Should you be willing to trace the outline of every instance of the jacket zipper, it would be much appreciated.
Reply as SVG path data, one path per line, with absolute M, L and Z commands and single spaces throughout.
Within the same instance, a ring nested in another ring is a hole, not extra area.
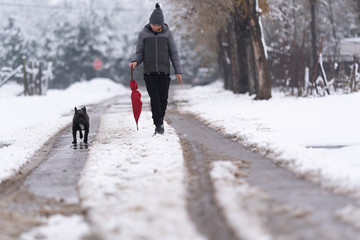
M 156 39 L 155 43 L 156 57 L 155 61 L 156 63 L 156 71 L 159 72 L 158 65 L 158 39 L 156 34 L 155 36 L 155 41 Z

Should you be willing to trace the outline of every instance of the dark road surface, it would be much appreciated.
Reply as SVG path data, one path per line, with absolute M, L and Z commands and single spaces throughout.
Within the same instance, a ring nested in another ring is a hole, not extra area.
M 79 203 L 79 200 L 77 190 L 77 183 L 80 178 L 80 174 L 86 161 L 87 156 L 88 144 L 84 144 L 82 140 L 79 139 L 79 132 L 77 135 L 78 143 L 74 145 L 71 142 L 72 136 L 71 127 L 69 130 L 64 132 L 58 139 L 46 158 L 27 178 L 23 185 L 32 194 L 47 198 L 51 198 L 69 203 Z M 96 134 L 99 125 L 100 117 L 104 109 L 105 109 L 103 104 L 102 104 L 92 109 L 88 107 L 90 119 L 89 144 L 92 141 Z
M 77 134 L 78 144 L 71 144 L 72 138 L 71 127 L 69 130 L 64 132 L 58 139 L 46 158 L 27 178 L 23 185 L 32 194 L 47 198 L 51 198 L 69 203 L 79 204 L 77 189 L 77 183 L 80 178 L 80 174 L 86 161 L 89 144 L 83 144 L 83 139 L 79 140 L 79 133 Z M 99 128 L 100 117 L 104 112 L 114 101 L 113 99 L 105 102 L 99 105 L 93 106 L 87 106 L 90 119 L 89 143 L 91 143 L 97 132 L 98 126 Z
M 245 160 L 251 164 L 247 172 L 246 181 L 252 186 L 262 189 L 272 199 L 266 203 L 269 210 L 260 217 L 267 219 L 267 227 L 275 239 L 297 239 L 306 240 L 311 239 L 342 240 L 359 239 L 359 232 L 335 218 L 335 211 L 340 209 L 350 204 L 356 205 L 356 201 L 344 195 L 338 195 L 322 188 L 317 185 L 296 177 L 296 175 L 276 165 L 270 160 L 248 150 L 238 143 L 231 140 L 211 129 L 189 115 L 181 115 L 173 111 L 167 115 L 170 125 L 175 128 L 181 139 L 184 151 L 191 151 L 185 157 L 187 164 L 193 166 L 189 170 L 190 177 L 196 175 L 188 186 L 189 198 L 189 212 L 197 224 L 198 229 L 205 235 L 218 226 L 215 219 L 207 218 L 208 214 L 201 214 L 205 212 L 217 211 L 221 219 L 221 213 L 212 195 L 213 189 L 211 181 L 207 180 L 209 173 L 209 161 L 216 161 L 215 154 L 234 160 Z M 306 209 L 305 213 L 296 216 L 287 211 L 275 211 L 282 206 L 292 206 L 297 209 Z M 221 240 L 234 239 L 229 229 Z M 208 204 L 198 204 L 200 200 L 205 198 Z M 219 235 L 224 228 L 219 227 Z M 216 237 L 208 239 L 221 239 Z
M 35 154 L 37 158 L 33 160 L 34 164 L 39 163 L 39 166 L 32 166 L 22 170 L 23 174 L 8 183 L 2 185 L 0 189 L 0 240 L 15 239 L 20 234 L 28 231 L 40 224 L 39 217 L 43 216 L 47 217 L 56 214 L 61 214 L 66 216 L 70 216 L 74 214 L 83 215 L 80 205 L 77 189 L 77 183 L 80 178 L 80 174 L 87 159 L 88 145 L 83 143 L 78 134 L 78 145 L 71 144 L 72 140 L 72 136 L 71 125 L 69 125 L 52 140 L 55 143 L 49 143 L 48 149 L 42 149 L 40 152 L 48 153 L 44 156 L 41 154 Z M 90 120 L 90 126 L 89 141 L 90 145 L 97 132 L 99 126 L 100 116 L 117 100 L 111 99 L 97 105 L 87 107 Z M 88 239 L 95 239 L 95 237 L 89 236 Z

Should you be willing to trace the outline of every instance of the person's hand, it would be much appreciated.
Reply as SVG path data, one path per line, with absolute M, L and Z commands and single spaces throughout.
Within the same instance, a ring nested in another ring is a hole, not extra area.
M 182 75 L 180 74 L 176 74 L 176 79 L 179 85 L 180 84 L 182 83 Z
M 137 67 L 137 62 L 134 62 L 130 63 L 129 67 L 132 69 L 135 69 L 136 65 Z

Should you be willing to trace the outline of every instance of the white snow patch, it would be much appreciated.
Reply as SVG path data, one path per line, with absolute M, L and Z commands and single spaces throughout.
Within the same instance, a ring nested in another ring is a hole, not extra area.
M 273 238 L 271 236 L 264 227 L 265 223 L 263 223 L 259 213 L 262 205 L 253 200 L 255 195 L 258 199 L 263 198 L 263 193 L 258 189 L 250 187 L 246 182 L 246 181 L 240 178 L 241 173 L 238 168 L 231 162 L 217 161 L 213 163 L 213 168 L 210 173 L 213 180 L 216 192 L 216 197 L 221 207 L 224 211 L 227 220 L 240 239 L 255 240 L 269 240 Z M 249 206 L 249 202 L 251 202 L 251 206 Z
M 82 216 L 74 215 L 69 217 L 57 214 L 52 216 L 48 219 L 44 220 L 48 222 L 44 225 L 34 229 L 29 232 L 25 233 L 20 236 L 19 240 L 39 240 L 37 239 L 46 240 L 78 240 L 85 236 L 89 231 L 89 227 Z
M 20 94 L 24 91 L 24 87 L 21 85 L 14 82 L 9 82 L 7 83 L 1 87 L 0 88 L 0 100 L 2 99 L 15 97 L 16 95 Z
M 201 235 L 196 231 L 186 211 L 186 191 L 184 181 L 184 169 L 182 152 L 179 140 L 174 130 L 165 123 L 165 135 L 153 135 L 154 129 L 151 117 L 151 112 L 143 110 L 140 118 L 139 131 L 136 130 L 132 112 L 128 111 L 104 115 L 102 116 L 99 131 L 90 149 L 89 156 L 78 185 L 82 206 L 86 208 L 97 232 L 105 239 L 109 240 L 126 239 L 204 239 Z

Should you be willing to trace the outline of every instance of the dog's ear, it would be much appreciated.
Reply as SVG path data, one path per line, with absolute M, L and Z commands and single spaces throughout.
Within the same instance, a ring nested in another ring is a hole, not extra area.
M 81 109 L 85 112 L 86 112 L 86 108 L 85 106 Z
M 78 111 L 76 107 L 74 109 L 75 113 Z

